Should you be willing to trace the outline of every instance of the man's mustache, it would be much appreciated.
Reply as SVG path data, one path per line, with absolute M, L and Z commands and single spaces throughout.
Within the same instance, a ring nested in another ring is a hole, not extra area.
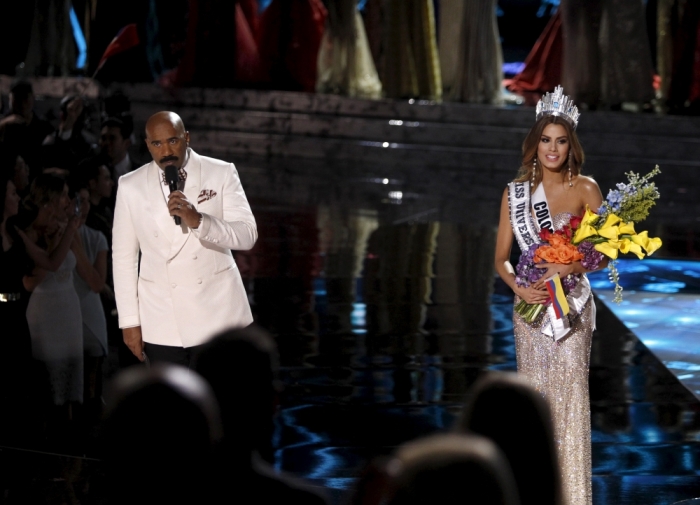
M 173 162 L 178 160 L 179 158 L 175 156 L 168 156 L 161 158 L 160 163 L 162 164 L 164 163 L 173 161 Z

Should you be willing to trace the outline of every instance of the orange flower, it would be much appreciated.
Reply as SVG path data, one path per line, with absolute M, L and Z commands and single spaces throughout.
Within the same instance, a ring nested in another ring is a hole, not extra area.
M 557 248 L 569 244 L 569 240 L 564 236 L 559 234 L 552 234 L 551 236 L 550 234 L 549 242 L 552 247 Z
M 583 259 L 583 255 L 579 252 L 575 246 L 561 238 L 561 240 L 558 239 L 550 240 L 553 245 L 549 246 L 546 245 L 538 248 L 535 253 L 535 261 L 560 264 L 568 264 Z

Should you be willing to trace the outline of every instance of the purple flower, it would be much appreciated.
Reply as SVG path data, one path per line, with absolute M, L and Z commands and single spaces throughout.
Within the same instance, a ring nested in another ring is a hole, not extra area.
M 516 284 L 521 287 L 526 287 L 540 279 L 546 270 L 537 268 L 536 268 L 534 260 L 535 253 L 541 244 L 533 244 L 526 250 L 522 252 L 517 266 L 516 267 Z
M 574 289 L 578 283 L 580 279 L 580 274 L 572 274 L 562 279 L 562 286 L 566 294 L 570 293 Z
M 531 269 L 528 276 L 528 280 L 530 284 L 534 283 L 542 277 L 542 273 L 546 270 L 542 269 L 539 269 L 535 267 L 535 268 Z
M 577 249 L 584 257 L 581 261 L 582 266 L 588 270 L 596 270 L 600 264 L 603 259 L 604 255 L 596 250 L 595 251 L 594 244 L 588 241 L 585 241 L 578 245 Z

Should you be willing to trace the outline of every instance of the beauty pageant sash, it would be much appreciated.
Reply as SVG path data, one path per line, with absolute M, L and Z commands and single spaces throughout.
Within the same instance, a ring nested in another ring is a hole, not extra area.
M 544 184 L 540 184 L 532 195 L 532 207 L 539 230 L 546 229 L 553 233 L 553 222 L 543 185 Z
M 571 330 L 571 321 L 574 321 L 581 313 L 591 295 L 591 288 L 590 283 L 586 275 L 582 274 L 575 288 L 566 297 L 570 309 L 569 314 L 557 320 L 552 303 L 547 309 L 546 314 L 541 327 L 541 332 L 557 341 L 566 336 Z M 591 314 L 593 326 L 593 330 L 595 329 L 596 311 L 595 303 L 592 303 Z
M 513 231 L 521 251 L 525 251 L 532 245 L 540 242 L 539 238 L 532 219 L 532 215 L 530 211 L 530 192 L 529 183 L 525 182 L 512 182 L 508 184 L 508 199 L 510 215 L 510 220 Z

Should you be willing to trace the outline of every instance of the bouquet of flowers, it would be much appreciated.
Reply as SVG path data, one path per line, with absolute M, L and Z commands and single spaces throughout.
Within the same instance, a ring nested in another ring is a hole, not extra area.
M 587 270 L 596 270 L 605 256 L 609 257 L 609 279 L 615 284 L 614 301 L 619 304 L 623 299 L 616 263 L 619 253 L 632 253 L 641 259 L 657 250 L 663 244 L 659 238 L 650 238 L 647 231 L 635 232 L 634 225 L 644 220 L 660 195 L 651 178 L 661 172 L 657 166 L 643 178 L 633 172 L 627 173 L 628 184 L 619 183 L 616 190 L 610 190 L 606 199 L 596 213 L 587 208 L 583 217 L 572 216 L 568 224 L 561 229 L 554 232 L 544 229 L 539 233 L 542 243 L 533 245 L 522 253 L 516 269 L 516 282 L 518 286 L 526 287 L 539 280 L 546 270 L 535 267 L 539 263 L 569 264 L 579 260 Z M 522 300 L 514 308 L 528 323 L 533 322 L 548 304 L 529 304 Z M 575 288 L 581 276 L 573 273 L 562 280 L 562 286 L 566 295 Z

